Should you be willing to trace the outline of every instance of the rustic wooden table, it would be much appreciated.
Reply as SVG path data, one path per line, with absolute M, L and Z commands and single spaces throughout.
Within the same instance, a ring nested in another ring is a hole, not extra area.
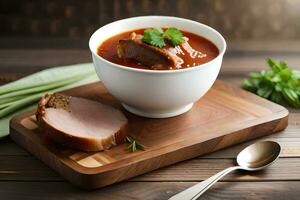
M 237 153 L 244 147 L 254 141 L 242 144 L 201 157 L 170 166 L 129 180 L 124 182 L 100 189 L 91 191 L 80 190 L 67 182 L 40 161 L 12 142 L 10 138 L 0 140 L 0 199 L 90 199 L 122 199 L 165 199 L 192 185 L 205 179 L 219 171 L 234 164 Z M 227 176 L 203 195 L 200 199 L 276 199 L 280 200 L 287 199 L 300 199 L 300 114 L 298 110 L 290 109 L 289 125 L 286 130 L 258 140 L 273 140 L 279 142 L 283 149 L 280 159 L 275 164 L 264 171 L 251 173 L 247 172 L 237 172 Z M 232 42 L 225 57 L 219 78 L 234 85 L 240 86 L 242 80 L 249 72 L 265 68 L 265 58 L 269 56 L 286 60 L 291 66 L 300 68 L 300 43 L 290 42 L 267 43 L 253 42 L 236 43 Z M 2 84 L 50 66 L 92 61 L 88 49 L 62 49 L 34 48 L 30 49 L 2 48 L 0 52 L 0 83 Z

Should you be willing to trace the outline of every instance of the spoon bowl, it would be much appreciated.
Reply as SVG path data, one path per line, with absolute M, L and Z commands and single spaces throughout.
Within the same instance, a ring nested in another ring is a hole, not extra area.
M 262 142 L 258 142 L 251 145 L 247 147 L 240 152 L 237 157 L 237 161 L 238 165 L 242 167 L 243 169 L 253 171 L 260 170 L 270 165 L 277 159 L 279 154 L 280 154 L 281 148 L 279 144 L 275 142 L 271 141 L 264 141 Z

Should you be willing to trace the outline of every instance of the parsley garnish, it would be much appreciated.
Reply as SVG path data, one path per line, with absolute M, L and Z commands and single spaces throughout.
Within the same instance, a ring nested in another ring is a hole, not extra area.
M 164 38 L 165 38 L 171 41 L 172 45 L 177 46 L 175 45 L 180 45 L 183 41 L 183 36 L 182 32 L 177 29 L 178 28 L 171 27 L 167 29 L 163 34 Z
M 131 152 L 134 152 L 138 150 L 145 150 L 145 146 L 143 145 L 139 142 L 131 137 L 126 137 L 125 141 L 128 145 L 127 146 L 128 150 L 129 148 Z
M 161 48 L 164 46 L 165 46 L 164 37 L 163 39 L 163 34 L 162 30 L 152 28 L 150 29 L 146 29 L 143 36 L 142 41 L 153 46 L 155 46 Z
M 162 29 L 158 29 L 154 28 L 146 29 L 143 36 L 142 41 L 153 46 L 155 46 L 161 48 L 165 46 L 165 39 L 169 40 L 173 46 L 180 45 L 183 41 L 183 35 L 181 31 L 176 28 L 172 27 L 169 27 L 164 33 Z
M 278 64 L 272 59 L 268 57 L 267 62 L 271 70 L 252 73 L 250 73 L 250 79 L 244 80 L 243 85 L 244 88 L 262 97 L 283 105 L 288 105 L 295 108 L 300 108 L 300 72 L 290 69 L 286 63 L 281 60 Z

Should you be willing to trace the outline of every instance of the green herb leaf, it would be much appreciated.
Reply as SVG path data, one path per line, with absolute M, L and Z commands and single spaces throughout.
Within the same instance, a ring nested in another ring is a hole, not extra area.
M 164 33 L 162 29 L 152 28 L 144 30 L 144 34 L 142 40 L 143 42 L 151 45 L 157 47 L 161 48 L 165 46 L 165 39 L 169 40 L 170 41 L 172 45 L 177 46 L 175 45 L 180 45 L 183 41 L 183 35 L 181 31 L 174 27 L 169 27 Z
M 260 87 L 257 91 L 257 94 L 262 97 L 267 98 L 271 95 L 273 89 L 271 88 L 273 87 L 266 86 L 261 88 Z
M 125 141 L 128 145 L 127 144 L 127 149 L 128 149 L 132 152 L 134 152 L 138 150 L 145 150 L 145 146 L 140 143 L 136 140 L 131 137 L 126 137 Z
M 183 41 L 183 35 L 181 31 L 174 27 L 171 27 L 167 29 L 163 34 L 164 38 L 168 39 L 172 44 L 172 45 L 176 46 L 181 44 Z
M 295 70 L 291 70 L 285 62 L 281 61 L 277 63 L 272 59 L 268 57 L 267 62 L 271 70 L 266 71 L 256 72 L 250 73 L 250 78 L 243 81 L 243 88 L 256 94 L 262 97 L 269 99 L 274 102 L 284 105 L 288 105 L 295 108 L 300 108 L 300 72 Z
M 142 41 L 148 44 L 161 48 L 166 45 L 163 37 L 163 33 L 162 30 L 158 29 L 150 28 L 152 29 L 146 29 L 143 36 Z
M 281 93 L 275 91 L 275 92 L 272 93 L 270 97 L 270 100 L 276 103 L 283 104 L 283 97 Z

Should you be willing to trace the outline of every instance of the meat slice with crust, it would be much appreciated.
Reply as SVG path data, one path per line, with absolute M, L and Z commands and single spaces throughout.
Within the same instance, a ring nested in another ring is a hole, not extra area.
M 84 151 L 98 151 L 108 149 L 124 142 L 127 134 L 127 127 L 128 121 L 121 111 L 117 109 L 99 102 L 77 97 L 72 97 L 60 94 L 53 94 L 51 95 L 47 95 L 42 98 L 38 104 L 36 115 L 37 120 L 42 133 L 48 138 L 60 144 L 76 149 Z

